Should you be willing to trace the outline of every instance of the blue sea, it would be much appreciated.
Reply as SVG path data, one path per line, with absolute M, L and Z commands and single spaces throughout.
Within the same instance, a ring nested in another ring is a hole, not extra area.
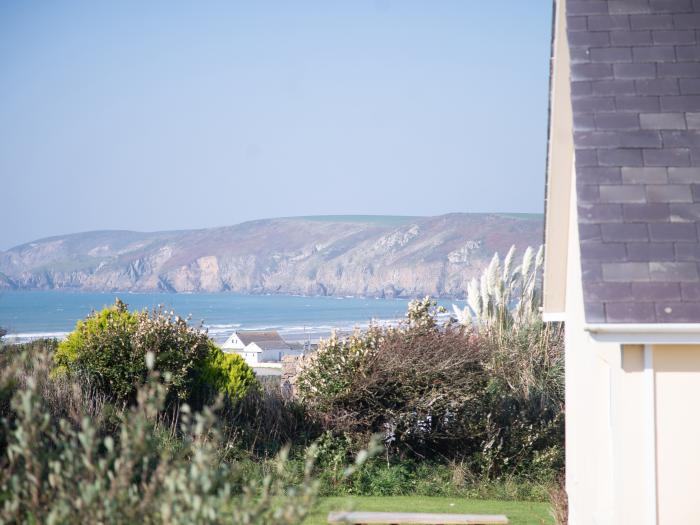
M 404 318 L 409 300 L 403 299 L 381 299 L 346 297 L 308 297 L 281 295 L 248 296 L 222 293 L 210 294 L 126 293 L 97 293 L 45 291 L 0 292 L 0 326 L 8 330 L 6 340 L 25 341 L 41 337 L 55 337 L 60 339 L 73 329 L 77 321 L 87 316 L 90 312 L 112 304 L 117 296 L 133 309 L 153 308 L 159 305 L 183 317 L 190 316 L 193 323 L 202 322 L 215 342 L 223 342 L 234 330 L 259 329 L 275 329 L 288 341 L 313 340 L 328 336 L 334 330 L 346 333 L 357 327 L 365 327 L 372 321 L 392 324 Z M 450 307 L 450 302 L 446 301 L 443 306 Z

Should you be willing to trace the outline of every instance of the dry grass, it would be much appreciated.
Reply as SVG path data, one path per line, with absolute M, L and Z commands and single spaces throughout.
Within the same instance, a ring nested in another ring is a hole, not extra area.
M 559 479 L 557 484 L 552 486 L 549 491 L 549 494 L 551 506 L 551 513 L 556 525 L 567 525 L 568 521 L 568 497 L 566 492 L 564 476 L 562 475 Z

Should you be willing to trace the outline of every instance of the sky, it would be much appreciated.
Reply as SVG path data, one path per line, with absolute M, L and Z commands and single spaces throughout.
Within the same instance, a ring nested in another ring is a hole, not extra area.
M 260 218 L 328 214 L 434 215 L 452 212 L 543 212 L 552 0 L 458 0 L 178 1 L 120 2 L 3 0 L 0 9 L 0 250 L 43 237 L 97 229 L 162 230 L 223 226 Z

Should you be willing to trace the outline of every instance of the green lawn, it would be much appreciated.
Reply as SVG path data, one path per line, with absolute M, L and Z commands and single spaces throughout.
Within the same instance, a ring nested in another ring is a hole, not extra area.
M 553 525 L 548 503 L 464 499 L 456 498 L 409 496 L 398 497 L 337 497 L 321 498 L 314 512 L 304 521 L 304 525 L 321 525 L 327 523 L 326 518 L 329 511 L 346 510 L 413 512 L 503 514 L 508 517 L 511 525 Z

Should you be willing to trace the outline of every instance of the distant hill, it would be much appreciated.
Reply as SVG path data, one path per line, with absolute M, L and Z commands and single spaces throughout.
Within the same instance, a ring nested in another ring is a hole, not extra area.
M 513 244 L 522 249 L 529 245 L 536 246 L 542 243 L 542 216 L 522 214 L 450 214 L 432 217 L 360 216 L 328 216 L 283 218 L 252 221 L 233 226 L 195 230 L 144 233 L 128 231 L 97 231 L 46 238 L 18 246 L 0 254 L 0 289 L 68 289 L 90 291 L 144 291 L 201 292 L 231 291 L 246 294 L 284 293 L 288 294 L 390 297 L 410 297 L 428 294 L 435 296 L 462 296 L 469 279 L 481 271 L 496 251 L 502 254 Z

